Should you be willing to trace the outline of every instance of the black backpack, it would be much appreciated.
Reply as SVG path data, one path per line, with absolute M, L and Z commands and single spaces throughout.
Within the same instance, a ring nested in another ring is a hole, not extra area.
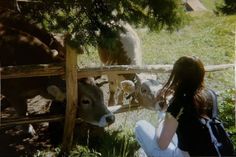
M 214 152 L 214 154 L 208 154 L 211 155 L 218 155 L 219 157 L 224 156 L 234 156 L 234 147 L 232 142 L 221 121 L 218 117 L 218 112 L 217 95 L 211 90 L 209 90 L 213 98 L 213 103 L 212 116 L 213 117 L 209 118 L 202 117 L 199 119 L 200 123 L 207 133 L 209 137 L 208 139 L 211 140 L 208 142 L 212 144 L 211 145 L 210 149 L 214 149 L 212 150 L 207 150 L 210 152 Z

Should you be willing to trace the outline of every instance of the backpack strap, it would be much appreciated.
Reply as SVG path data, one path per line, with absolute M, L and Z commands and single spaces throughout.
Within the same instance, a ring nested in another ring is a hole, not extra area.
M 206 121 L 206 125 L 209 131 L 210 137 L 211 137 L 211 141 L 213 144 L 218 155 L 218 157 L 221 157 L 222 156 L 220 151 L 219 148 L 222 144 L 218 142 L 218 141 L 213 132 L 211 125 L 210 124 L 214 121 L 212 119 L 208 119 L 210 120 Z
M 219 113 L 218 104 L 217 100 L 217 96 L 215 92 L 212 90 L 210 89 L 208 90 L 212 97 L 213 105 L 212 112 L 212 116 L 213 120 L 215 117 L 217 120 Z

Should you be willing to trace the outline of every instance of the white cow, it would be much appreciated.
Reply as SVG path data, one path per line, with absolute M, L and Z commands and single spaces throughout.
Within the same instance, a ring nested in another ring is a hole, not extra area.
M 167 107 L 166 104 L 168 104 L 168 102 L 164 102 L 162 98 L 163 97 L 158 97 L 158 96 L 160 92 L 163 87 L 163 85 L 157 80 L 155 75 L 139 74 L 138 73 L 136 77 L 137 81 L 135 82 L 128 80 L 121 81 L 120 85 L 123 92 L 133 96 L 137 101 L 138 104 L 143 107 L 147 109 L 158 111 L 161 111 Z M 167 97 L 167 101 L 169 101 L 170 100 L 172 96 Z
M 142 56 L 141 45 L 140 40 L 137 34 L 131 26 L 127 23 L 122 22 L 122 26 L 124 30 L 124 32 L 119 33 L 119 39 L 116 44 L 115 52 L 100 45 L 98 47 L 98 51 L 100 58 L 101 61 L 106 65 L 141 65 L 142 63 Z M 122 89 L 121 91 L 118 95 L 118 100 L 116 100 L 115 95 L 116 91 L 121 89 L 120 85 L 121 80 L 134 80 L 135 76 L 135 74 L 128 74 L 122 75 L 110 74 L 112 75 L 108 75 L 109 87 L 110 93 L 110 97 L 108 103 L 109 105 L 122 104 L 123 96 L 123 94 Z

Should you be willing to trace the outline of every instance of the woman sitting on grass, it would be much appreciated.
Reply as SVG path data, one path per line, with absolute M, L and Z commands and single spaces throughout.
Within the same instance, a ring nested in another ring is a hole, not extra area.
M 173 97 L 170 101 L 167 108 L 163 123 L 163 128 L 157 125 L 157 129 L 149 123 L 143 120 L 137 122 L 135 130 L 135 134 L 138 141 L 141 146 L 146 154 L 150 157 L 182 157 L 202 155 L 209 155 L 207 154 L 200 154 L 210 147 L 207 146 L 209 143 L 206 137 L 201 134 L 201 128 L 199 124 L 199 116 L 211 117 L 213 101 L 212 93 L 204 87 L 204 76 L 205 72 L 203 63 L 199 59 L 195 57 L 189 57 L 185 56 L 178 59 L 175 63 L 171 74 L 167 82 L 162 89 L 157 99 L 164 98 L 165 101 L 168 96 L 173 95 Z M 178 142 L 176 142 L 175 137 L 175 132 L 178 136 Z

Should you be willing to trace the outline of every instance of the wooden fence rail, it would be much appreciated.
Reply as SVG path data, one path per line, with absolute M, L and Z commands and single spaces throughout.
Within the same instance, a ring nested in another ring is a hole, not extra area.
M 109 74 L 114 73 L 118 74 L 139 73 L 167 73 L 171 72 L 172 68 L 172 65 L 146 65 L 142 66 L 126 65 L 118 65 L 116 66 L 111 66 L 93 67 L 81 68 L 77 70 L 77 74 L 78 78 L 86 77 L 91 76 L 96 76 Z M 65 69 L 64 64 L 60 63 L 58 64 L 49 64 L 33 65 L 15 66 L 1 67 L 0 69 L 1 75 L 1 79 L 19 78 L 30 77 L 48 76 L 65 75 Z M 222 64 L 220 65 L 209 65 L 205 66 L 205 68 L 206 72 L 210 72 L 221 71 L 229 68 L 233 68 L 236 66 L 233 64 Z
M 33 115 L 25 117 L 4 118 L 1 118 L 0 129 L 1 130 L 7 128 L 5 127 L 17 126 L 15 125 L 31 124 L 35 123 L 48 122 L 61 121 L 65 120 L 65 115 L 60 114 L 56 115 L 42 114 L 38 114 L 40 115 Z M 136 110 L 140 108 L 141 110 L 142 106 L 135 104 L 131 105 L 119 105 L 108 107 L 109 110 L 115 114 L 124 112 Z M 76 118 L 76 122 L 80 122 L 83 121 L 82 119 L 78 118 Z
M 1 75 L 1 79 L 21 78 L 30 77 L 50 76 L 64 75 L 65 73 L 65 63 L 58 63 L 54 64 L 48 64 L 30 65 L 13 66 L 1 67 L 0 69 Z
M 111 74 L 121 74 L 140 73 L 169 73 L 172 71 L 173 65 L 166 65 L 161 64 L 157 65 L 145 65 L 141 66 L 129 65 L 118 65 L 108 66 L 98 67 L 82 68 L 78 69 L 78 77 L 81 78 L 91 76 L 97 76 Z M 233 68 L 236 66 L 233 64 L 222 64 L 220 65 L 209 65 L 205 66 L 206 73 L 207 72 L 211 72 L 224 70 L 229 68 Z

